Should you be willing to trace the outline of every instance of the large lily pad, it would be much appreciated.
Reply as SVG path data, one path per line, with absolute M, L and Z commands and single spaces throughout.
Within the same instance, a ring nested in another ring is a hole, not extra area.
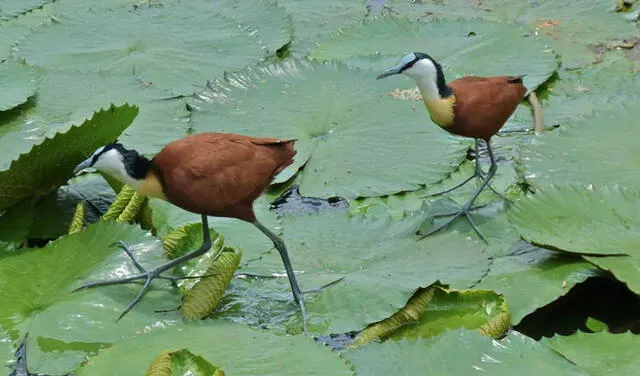
M 522 376 L 547 375 L 588 375 L 586 373 L 545 346 L 517 332 L 513 332 L 503 340 L 496 341 L 472 331 L 460 330 L 448 332 L 440 336 L 429 339 L 390 341 L 369 344 L 368 346 L 347 352 L 345 356 L 355 364 L 358 374 L 374 376 L 400 374 L 407 375 L 424 374 L 427 369 L 431 374 L 456 376 L 457 375 L 512 375 L 517 374 Z
M 4 0 L 0 6 L 0 20 L 12 18 L 25 13 L 34 9 L 42 6 L 50 0 Z
M 416 1 L 388 0 L 385 9 L 394 13 L 420 20 L 449 19 L 475 19 L 480 18 L 493 21 L 517 23 L 531 34 L 542 36 L 545 42 L 550 44 L 561 56 L 564 66 L 573 68 L 583 66 L 596 58 L 597 46 L 634 37 L 637 33 L 634 23 L 625 18 L 623 14 L 613 12 L 614 2 L 607 0 L 570 0 L 563 2 L 561 7 L 555 0 L 526 1 L 496 0 L 471 1 L 465 0 L 431 1 Z
M 33 68 L 20 64 L 12 62 L 0 60 L 0 111 L 6 111 L 27 101 L 27 99 L 35 93 L 36 89 L 36 72 Z
M 477 21 L 437 21 L 426 23 L 415 23 L 402 18 L 382 17 L 350 28 L 323 44 L 310 55 L 317 59 L 339 59 L 379 71 L 393 64 L 408 52 L 420 51 L 427 53 L 440 62 L 449 70 L 448 75 L 449 80 L 465 75 L 489 76 L 526 74 L 523 80 L 529 91 L 534 90 L 551 76 L 558 64 L 554 54 L 533 36 L 525 36 L 522 30 L 512 24 Z M 374 55 L 376 59 L 365 59 Z
M 138 108 L 134 106 L 124 105 L 120 107 L 112 106 L 108 109 L 96 112 L 92 118 L 87 120 L 79 126 L 73 126 L 65 133 L 46 139 L 41 143 L 33 147 L 29 153 L 23 154 L 17 159 L 12 162 L 8 169 L 0 170 L 0 210 L 6 209 L 29 197 L 45 195 L 55 189 L 71 177 L 73 167 L 100 146 L 112 141 L 133 121 L 138 112 Z
M 572 183 L 592 184 L 599 186 L 615 183 L 625 186 L 639 186 L 640 180 L 637 171 L 638 156 L 636 140 L 640 135 L 640 129 L 637 125 L 637 120 L 640 115 L 640 109 L 636 106 L 625 106 L 616 111 L 602 112 L 593 117 L 573 122 L 570 126 L 536 139 L 533 144 L 522 147 L 522 167 L 524 171 L 524 179 L 538 189 L 544 189 L 552 184 L 561 185 Z
M 153 313 L 159 309 L 172 309 L 179 303 L 179 294 L 166 283 L 155 282 L 154 287 L 136 307 L 124 318 L 116 323 L 116 319 L 130 299 L 134 297 L 140 286 L 136 284 L 104 287 L 81 292 L 72 293 L 73 289 L 88 281 L 113 278 L 137 272 L 126 254 L 117 248 L 110 246 L 115 240 L 123 240 L 129 244 L 140 261 L 147 266 L 166 261 L 161 242 L 134 226 L 114 222 L 102 221 L 76 234 L 64 237 L 48 244 L 44 249 L 5 250 L 2 254 L 0 285 L 8 301 L 0 310 L 0 324 L 4 328 L 23 335 L 28 332 L 32 340 L 29 345 L 31 371 L 58 374 L 67 373 L 81 364 L 89 353 L 131 335 L 142 328 L 164 327 L 176 324 L 180 316 L 176 311 L 161 314 Z M 157 288 L 160 283 L 166 288 Z
M 511 254 L 494 258 L 488 273 L 474 288 L 494 290 L 505 297 L 513 323 L 518 323 L 524 317 L 539 308 L 546 305 L 567 293 L 576 284 L 582 282 L 588 278 L 597 274 L 597 269 L 580 257 L 564 254 L 535 247 L 523 242 L 514 248 Z
M 248 375 L 352 375 L 352 371 L 339 356 L 323 346 L 306 337 L 284 337 L 254 330 L 242 325 L 222 320 L 193 323 L 162 330 L 147 334 L 122 342 L 92 358 L 87 365 L 79 370 L 78 375 L 140 375 L 151 363 L 157 354 L 165 350 L 177 350 L 185 348 L 219 367 L 229 374 Z M 224 346 L 212 346 L 212 343 L 224 343 Z
M 82 297 L 83 293 L 71 294 L 72 289 L 78 286 L 78 278 L 89 279 L 109 276 L 91 276 L 90 272 L 105 261 L 108 255 L 119 254 L 119 259 L 129 262 L 119 249 L 108 246 L 115 241 L 122 240 L 133 244 L 150 238 L 141 231 L 132 226 L 113 222 L 100 222 L 75 235 L 65 237 L 51 243 L 44 249 L 25 249 L 17 251 L 6 251 L 0 255 L 2 258 L 0 278 L 0 284 L 7 300 L 0 310 L 0 324 L 6 328 L 10 328 L 31 318 L 29 328 L 34 334 L 41 335 L 37 317 L 48 314 L 49 310 L 57 305 Z M 48 331 L 59 332 L 77 331 L 77 327 L 64 325 L 46 326 Z M 58 317 L 54 322 L 72 321 L 78 320 L 81 315 L 78 310 L 66 312 L 67 318 Z M 112 324 L 117 315 L 117 307 L 112 305 L 111 317 L 99 325 L 94 320 L 89 321 L 95 325 L 94 334 L 104 323 Z M 108 341 L 105 333 L 99 338 L 92 338 L 87 332 L 82 340 L 95 341 Z M 109 288 L 104 288 L 100 294 L 104 295 Z M 99 311 L 98 307 L 93 307 L 93 311 Z M 101 314 L 105 316 L 106 310 L 102 310 Z M 114 276 L 113 269 L 110 276 Z
M 20 154 L 28 151 L 32 145 L 40 142 L 46 137 L 50 137 L 59 132 L 64 132 L 73 124 L 78 124 L 91 117 L 95 109 L 110 103 L 120 104 L 127 103 L 136 104 L 141 110 L 135 121 L 119 138 L 122 143 L 147 155 L 154 154 L 170 141 L 183 137 L 188 133 L 188 111 L 183 100 L 164 100 L 169 94 L 155 87 L 142 84 L 132 77 L 116 76 L 100 73 L 56 72 L 45 74 L 40 81 L 36 100 L 24 106 L 0 128 L 0 146 L 4 151 L 0 157 L 0 166 L 7 165 Z M 118 135 L 114 135 L 112 139 L 104 142 L 113 141 Z
M 425 213 L 415 213 L 398 222 L 393 222 L 389 219 L 375 218 L 349 217 L 345 212 L 329 212 L 311 216 L 287 217 L 283 220 L 284 238 L 290 251 L 290 256 L 302 288 L 308 290 L 342 278 L 339 282 L 315 294 L 308 295 L 309 320 L 313 331 L 327 333 L 338 333 L 361 329 L 369 324 L 389 317 L 406 303 L 418 287 L 426 287 L 438 281 L 456 288 L 467 288 L 480 279 L 487 271 L 489 261 L 482 244 L 471 241 L 455 232 L 445 233 L 417 242 L 412 235 L 425 217 Z M 283 269 L 277 252 L 273 251 L 246 266 L 242 271 L 262 275 L 268 275 L 275 272 L 282 273 Z M 263 286 L 265 291 L 274 290 L 287 294 L 288 287 L 283 280 Z M 251 307 L 240 307 L 239 315 L 249 316 L 252 312 Z M 236 294 L 247 294 L 238 289 Z
M 549 95 L 544 102 L 544 121 L 546 127 L 575 123 L 577 119 L 592 117 L 596 111 L 612 110 L 624 111 L 623 104 L 637 102 L 640 98 L 637 88 L 640 83 L 640 74 L 634 71 L 633 64 L 621 50 L 605 54 L 602 58 L 604 60 L 598 64 L 592 65 L 578 71 L 559 71 L 559 79 L 554 81 L 548 91 Z
M 637 356 L 640 346 L 637 335 L 630 332 L 619 334 L 613 334 L 605 332 L 590 334 L 579 332 L 570 336 L 556 336 L 550 339 L 545 338 L 542 342 L 546 344 L 571 362 L 593 375 L 612 376 L 617 375 L 621 376 L 634 374 L 640 366 L 640 361 Z
M 364 18 L 366 11 L 364 4 L 360 1 L 352 1 L 346 2 L 339 0 L 327 0 L 319 2 L 314 0 L 282 0 L 277 2 L 286 9 L 287 13 L 291 14 L 295 30 L 294 38 L 292 42 L 292 48 L 297 54 L 304 55 L 314 48 L 319 43 L 323 42 L 339 30 L 349 26 L 359 21 Z
M 202 85 L 208 80 L 222 76 L 224 71 L 235 70 L 265 57 L 264 46 L 272 42 L 261 40 L 260 35 L 249 27 L 241 27 L 242 17 L 234 17 L 233 11 L 227 16 L 218 11 L 220 4 L 204 2 L 144 4 L 133 7 L 101 7 L 90 12 L 82 11 L 68 12 L 56 18 L 56 22 L 47 27 L 37 30 L 21 43 L 18 54 L 33 65 L 64 70 L 77 70 L 83 72 L 99 70 L 136 76 L 146 83 L 150 82 L 175 94 L 190 94 L 196 90 L 196 85 Z M 270 12 L 274 4 L 263 2 L 254 2 L 251 12 Z M 287 17 L 282 13 L 280 23 L 286 31 Z M 52 50 L 51 45 L 59 46 Z
M 209 95 L 213 99 L 192 115 L 192 127 L 197 131 L 218 131 L 293 139 L 297 139 L 296 166 L 306 162 L 300 181 L 301 190 L 306 195 L 322 197 L 335 196 L 349 197 L 374 196 L 416 189 L 425 184 L 436 182 L 447 176 L 461 162 L 468 144 L 454 140 L 437 127 L 425 126 L 428 116 L 412 111 L 409 104 L 384 96 L 397 85 L 391 80 L 375 81 L 375 73 L 350 69 L 344 66 L 291 60 L 257 70 L 248 70 L 241 74 L 231 75 L 213 91 L 202 93 L 203 97 Z
M 640 234 L 636 230 L 640 225 L 640 193 L 635 190 L 616 187 L 595 188 L 573 185 L 559 188 L 553 187 L 519 201 L 509 213 L 511 221 L 525 240 L 547 247 L 573 253 L 597 255 L 617 255 L 624 254 L 640 257 Z

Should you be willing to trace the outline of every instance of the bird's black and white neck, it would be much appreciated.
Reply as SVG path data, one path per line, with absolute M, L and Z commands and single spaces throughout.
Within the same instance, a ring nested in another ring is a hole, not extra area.
M 442 127 L 446 127 L 452 124 L 454 120 L 454 111 L 455 97 L 451 88 L 447 85 L 441 65 L 428 55 L 424 53 L 414 52 L 406 55 L 401 59 L 399 63 L 388 69 L 378 76 L 378 79 L 397 74 L 403 74 L 413 79 L 421 93 L 424 102 L 434 122 Z
M 75 168 L 74 173 L 86 168 L 92 167 L 113 177 L 121 182 L 130 186 L 138 192 L 148 196 L 164 199 L 166 199 L 160 178 L 154 170 L 152 161 L 133 150 L 127 149 L 122 145 L 118 143 L 112 143 L 99 148 L 86 160 L 81 163 Z

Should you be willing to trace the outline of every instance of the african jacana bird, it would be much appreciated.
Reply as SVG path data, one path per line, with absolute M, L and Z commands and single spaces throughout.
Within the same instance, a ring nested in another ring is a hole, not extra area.
M 270 239 L 280 254 L 289 280 L 294 299 L 302 311 L 304 325 L 306 330 L 306 315 L 303 298 L 290 261 L 285 243 L 257 219 L 252 206 L 254 201 L 268 186 L 276 174 L 291 164 L 296 153 L 293 140 L 282 140 L 271 138 L 256 138 L 242 135 L 219 133 L 199 133 L 171 142 L 150 160 L 133 150 L 129 150 L 117 142 L 98 148 L 91 156 L 76 167 L 74 173 L 90 167 L 108 174 L 133 188 L 139 193 L 167 201 L 185 210 L 201 215 L 203 231 L 203 244 L 196 250 L 149 270 L 141 266 L 127 246 L 121 242 L 117 243 L 129 256 L 140 273 L 129 277 L 90 283 L 78 289 L 125 283 L 141 280 L 145 282 L 137 296 L 128 304 L 118 320 L 131 310 L 135 304 L 139 302 L 151 283 L 155 278 L 175 280 L 180 278 L 160 275 L 165 271 L 206 253 L 211 247 L 208 216 L 237 218 L 251 223 Z
M 474 223 L 470 213 L 473 209 L 473 204 L 482 191 L 489 185 L 497 170 L 497 166 L 490 142 L 491 137 L 499 131 L 523 99 L 527 91 L 520 76 L 506 76 L 482 77 L 466 76 L 447 83 L 441 65 L 426 53 L 414 52 L 403 57 L 399 63 L 387 69 L 376 78 L 380 79 L 397 74 L 407 75 L 415 81 L 422 95 L 423 100 L 433 122 L 449 133 L 475 139 L 476 155 L 476 172 L 460 184 L 437 194 L 447 193 L 462 186 L 476 177 L 483 181 L 460 211 L 453 213 L 453 217 L 449 220 L 426 233 L 423 238 L 444 228 L 464 214 L 478 235 L 486 242 L 485 238 Z M 488 174 L 483 180 L 478 158 L 478 138 L 486 142 L 491 164 Z

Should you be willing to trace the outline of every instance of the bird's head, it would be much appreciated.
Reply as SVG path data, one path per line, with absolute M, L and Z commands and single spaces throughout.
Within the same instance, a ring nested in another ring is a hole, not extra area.
M 376 78 L 379 79 L 397 74 L 403 74 L 413 78 L 424 77 L 428 78 L 437 79 L 438 73 L 441 69 L 440 65 L 427 54 L 419 52 L 414 52 L 406 55 L 395 65 L 387 69 Z
M 378 80 L 392 75 L 403 74 L 413 78 L 425 99 L 438 99 L 450 96 L 452 91 L 446 84 L 444 74 L 441 65 L 428 55 L 420 52 L 414 52 L 406 55 L 395 65 L 387 69 L 377 76 Z
M 144 157 L 139 155 L 137 151 L 127 149 L 120 143 L 114 142 L 98 148 L 91 156 L 76 166 L 73 173 L 77 173 L 90 167 L 107 174 L 129 185 L 135 186 L 135 182 L 144 179 L 151 166 L 151 162 Z

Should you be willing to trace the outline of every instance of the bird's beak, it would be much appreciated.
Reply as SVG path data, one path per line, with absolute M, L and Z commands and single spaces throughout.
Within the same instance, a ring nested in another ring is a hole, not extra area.
M 381 79 L 392 75 L 399 74 L 401 73 L 402 65 L 398 64 L 387 69 L 382 73 L 379 75 L 378 75 L 376 79 Z
M 92 158 L 90 157 L 79 164 L 74 168 L 73 173 L 76 174 L 82 170 L 91 166 L 92 164 Z

